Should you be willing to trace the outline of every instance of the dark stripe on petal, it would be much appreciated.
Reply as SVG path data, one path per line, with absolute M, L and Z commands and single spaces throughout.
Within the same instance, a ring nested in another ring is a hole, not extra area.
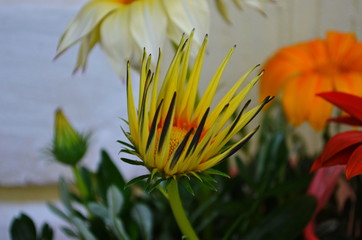
M 244 127 L 248 125 L 255 117 L 262 109 L 262 108 L 275 97 L 271 96 L 273 97 L 270 96 L 267 96 L 263 101 L 263 102 L 257 111 L 252 117 L 245 125 Z
M 150 86 L 153 79 L 154 74 L 149 70 L 147 76 L 145 84 L 145 87 L 142 98 L 142 102 L 140 112 L 140 118 L 139 125 L 142 126 L 143 126 L 144 122 L 144 114 L 147 114 L 145 113 L 146 103 L 147 97 Z M 142 134 L 143 127 L 140 128 Z
M 176 96 L 176 92 L 174 92 L 172 100 L 170 104 L 169 110 L 168 111 L 165 120 L 162 130 L 159 142 L 158 151 L 159 152 L 161 151 L 166 135 L 166 134 L 172 123 L 172 116 L 175 105 Z
M 234 147 L 233 148 L 223 159 L 224 160 L 228 158 L 238 151 L 238 150 L 246 144 L 257 131 L 259 128 L 259 126 L 257 127 L 250 133 L 246 137 L 244 140 Z
M 249 99 L 240 112 L 233 122 L 232 125 L 229 130 L 227 134 L 225 135 L 227 136 L 231 133 L 240 119 L 245 110 L 248 106 L 250 104 L 251 100 Z
M 148 149 L 155 134 L 156 130 L 158 117 L 161 107 L 163 103 L 163 98 L 158 106 L 153 119 L 152 122 L 149 135 L 147 142 L 146 149 L 147 152 L 148 150 Z
M 186 157 L 190 154 L 191 150 L 193 152 L 195 150 L 196 146 L 200 139 L 202 132 L 204 126 L 210 109 L 210 106 L 205 112 L 201 120 L 199 125 L 198 126 L 193 138 L 188 148 L 186 155 Z
M 173 168 L 179 159 L 186 145 L 189 138 L 193 131 L 193 128 L 188 131 L 184 138 L 175 151 L 172 160 L 171 165 L 171 169 Z

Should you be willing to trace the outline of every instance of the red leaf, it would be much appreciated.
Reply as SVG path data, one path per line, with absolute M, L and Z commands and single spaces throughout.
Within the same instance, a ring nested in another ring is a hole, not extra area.
M 318 95 L 335 105 L 344 111 L 348 113 L 353 117 L 356 118 L 362 125 L 362 98 L 357 96 L 341 92 L 326 92 L 322 93 L 319 93 Z
M 362 145 L 361 145 L 355 149 L 348 161 L 346 168 L 346 176 L 348 180 L 353 177 L 357 175 L 362 174 Z

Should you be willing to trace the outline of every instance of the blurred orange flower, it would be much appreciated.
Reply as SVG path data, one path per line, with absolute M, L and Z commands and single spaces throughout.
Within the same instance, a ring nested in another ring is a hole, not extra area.
M 355 34 L 351 33 L 328 32 L 326 39 L 318 39 L 282 48 L 273 55 L 266 63 L 264 67 L 265 73 L 260 82 L 260 98 L 271 95 L 282 94 L 282 104 L 286 116 L 292 125 L 297 126 L 307 120 L 315 130 L 319 130 L 323 129 L 332 111 L 332 105 L 315 95 L 321 92 L 336 91 L 350 93 L 358 96 L 362 96 L 362 43 L 357 40 Z

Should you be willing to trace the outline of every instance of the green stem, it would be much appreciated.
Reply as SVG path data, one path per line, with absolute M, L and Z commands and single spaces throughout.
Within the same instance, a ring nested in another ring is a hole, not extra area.
M 79 191 L 81 198 L 81 199 L 85 199 L 87 196 L 87 189 L 80 172 L 77 166 L 73 165 L 75 166 L 72 166 L 73 173 L 75 178 L 75 183 Z
M 190 240 L 198 240 L 198 238 L 187 217 L 183 208 L 179 193 L 177 180 L 172 180 L 169 184 L 167 188 L 169 202 L 175 218 L 178 225 L 182 233 Z

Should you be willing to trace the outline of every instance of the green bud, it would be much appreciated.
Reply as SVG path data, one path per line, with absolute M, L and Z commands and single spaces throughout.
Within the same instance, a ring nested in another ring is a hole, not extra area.
M 71 125 L 61 110 L 62 109 L 57 109 L 55 116 L 55 133 L 53 141 L 53 145 L 50 151 L 55 159 L 60 162 L 67 165 L 75 166 L 82 158 L 85 154 L 87 150 L 88 144 L 88 136 L 84 136 L 78 133 Z

